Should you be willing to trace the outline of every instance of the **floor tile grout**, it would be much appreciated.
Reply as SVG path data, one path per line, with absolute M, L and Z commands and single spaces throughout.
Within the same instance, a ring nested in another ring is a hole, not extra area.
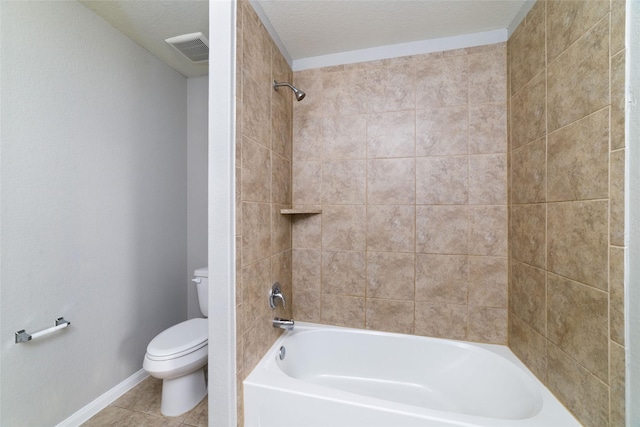
M 160 407 L 162 388 L 162 380 L 149 377 L 140 383 L 83 424 L 84 427 L 95 427 L 116 425 L 125 427 L 143 425 L 153 427 L 198 427 L 207 426 L 208 399 L 206 397 L 190 411 L 177 417 L 167 417 L 161 414 Z

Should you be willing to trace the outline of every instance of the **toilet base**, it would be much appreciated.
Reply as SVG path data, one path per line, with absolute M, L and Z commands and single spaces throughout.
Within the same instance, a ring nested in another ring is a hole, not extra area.
M 162 389 L 161 413 L 166 416 L 178 416 L 194 408 L 207 394 L 207 389 L 205 381 L 204 368 L 200 368 L 194 372 L 186 375 L 171 379 L 163 379 Z

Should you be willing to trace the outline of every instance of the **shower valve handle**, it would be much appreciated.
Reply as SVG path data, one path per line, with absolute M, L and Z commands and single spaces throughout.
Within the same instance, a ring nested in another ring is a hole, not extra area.
M 272 310 L 276 309 L 277 305 L 277 301 L 278 299 L 282 301 L 282 307 L 285 308 L 286 306 L 286 300 L 284 295 L 282 294 L 279 282 L 274 282 L 269 294 L 269 305 Z

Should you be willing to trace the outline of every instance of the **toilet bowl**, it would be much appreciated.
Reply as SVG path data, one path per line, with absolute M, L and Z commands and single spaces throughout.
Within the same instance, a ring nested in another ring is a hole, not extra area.
M 208 320 L 204 318 L 195 318 L 180 323 L 165 330 L 159 334 L 149 343 L 143 362 L 143 369 L 154 377 L 163 380 L 162 389 L 161 413 L 166 416 L 178 416 L 195 407 L 207 394 L 204 367 L 207 363 L 208 357 Z M 200 307 L 203 314 L 208 315 L 207 268 L 196 270 L 194 282 L 197 283 Z

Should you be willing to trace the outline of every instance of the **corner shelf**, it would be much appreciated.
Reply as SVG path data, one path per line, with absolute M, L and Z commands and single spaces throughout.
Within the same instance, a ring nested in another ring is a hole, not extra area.
M 299 214 L 304 215 L 316 214 L 320 214 L 322 213 L 322 209 L 316 208 L 294 208 L 290 209 L 281 209 L 280 212 L 283 215 L 295 215 Z

